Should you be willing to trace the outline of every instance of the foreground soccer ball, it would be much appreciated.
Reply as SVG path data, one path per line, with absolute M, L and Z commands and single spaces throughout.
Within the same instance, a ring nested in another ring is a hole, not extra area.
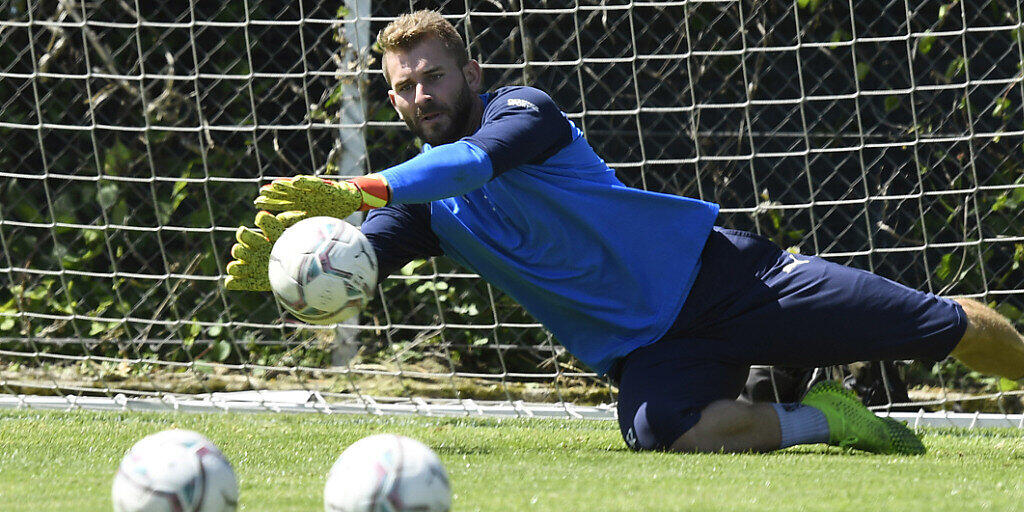
M 210 441 L 198 433 L 184 430 L 168 430 L 145 437 L 134 445 L 122 460 L 112 487 L 113 507 L 114 512 L 227 512 L 236 510 L 239 492 L 236 477 L 230 464 L 221 451 Z
M 405 511 L 432 512 L 448 511 L 450 507 L 450 487 L 447 472 L 436 454 L 425 445 L 415 440 L 397 435 L 384 434 L 366 437 L 349 446 L 339 457 L 330 471 L 325 488 L 325 512 L 401 512 Z
M 274 295 L 286 310 L 302 321 L 313 324 L 327 324 L 341 322 L 361 311 L 373 296 L 377 278 L 377 261 L 372 247 L 367 239 L 357 228 L 342 220 L 328 217 L 313 217 L 301 221 L 287 229 L 277 241 L 272 250 L 269 263 L 269 278 Z

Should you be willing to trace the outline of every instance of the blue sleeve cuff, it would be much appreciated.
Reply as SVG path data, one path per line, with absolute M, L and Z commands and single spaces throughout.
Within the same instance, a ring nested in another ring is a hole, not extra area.
M 473 144 L 463 141 L 459 141 L 434 147 L 409 160 L 380 172 L 386 180 L 391 189 L 391 204 L 423 203 L 464 194 L 483 186 L 492 178 L 493 172 L 491 161 L 486 152 Z

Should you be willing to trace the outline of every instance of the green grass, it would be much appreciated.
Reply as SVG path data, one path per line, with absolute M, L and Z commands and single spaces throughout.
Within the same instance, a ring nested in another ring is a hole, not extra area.
M 665 510 L 844 511 L 911 510 L 915 511 L 1020 510 L 1024 501 L 1024 433 L 1013 430 L 964 431 L 928 430 L 923 438 L 930 451 L 923 457 L 878 456 L 818 446 L 794 448 L 773 454 L 689 455 L 632 452 L 626 449 L 613 422 L 605 422 L 302 415 L 123 413 L 0 411 L 0 512 L 110 511 L 110 485 L 123 452 L 143 436 L 167 428 L 186 428 L 204 433 L 220 446 L 235 466 L 241 489 L 241 511 L 322 511 L 322 488 L 331 463 L 347 445 L 364 436 L 384 432 L 400 433 L 422 440 L 437 451 L 448 468 L 453 481 L 453 510 L 551 510 Z

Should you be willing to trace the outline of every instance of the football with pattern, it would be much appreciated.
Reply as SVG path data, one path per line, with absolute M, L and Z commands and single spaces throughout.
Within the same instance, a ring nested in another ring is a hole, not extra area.
M 361 311 L 373 297 L 377 279 L 377 260 L 372 247 L 366 237 L 354 226 L 342 220 L 329 217 L 313 217 L 301 221 L 287 229 L 276 242 L 271 252 L 268 269 L 268 275 L 273 293 L 281 305 L 299 320 L 312 324 L 330 324 L 344 321 Z
M 146 437 L 136 443 L 123 458 L 112 486 L 113 510 L 117 512 L 228 512 L 236 510 L 239 494 L 236 476 L 230 463 L 217 446 L 200 434 L 185 430 L 167 430 Z
M 325 512 L 443 512 L 450 510 L 451 492 L 447 471 L 436 454 L 421 442 L 400 435 L 380 434 L 364 438 L 350 445 L 339 457 L 330 470 L 324 492 Z

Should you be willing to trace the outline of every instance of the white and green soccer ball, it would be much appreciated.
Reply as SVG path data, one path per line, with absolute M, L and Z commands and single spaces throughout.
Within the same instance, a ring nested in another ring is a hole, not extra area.
M 113 483 L 112 494 L 114 512 L 231 512 L 236 510 L 239 494 L 236 476 L 229 462 L 216 445 L 200 434 L 185 430 L 167 430 L 146 437 L 136 443 L 123 458 Z
M 324 498 L 325 512 L 445 512 L 450 509 L 451 492 L 447 471 L 436 454 L 421 442 L 400 435 L 382 434 L 364 438 L 349 446 L 339 457 L 331 469 L 325 487 Z
M 274 295 L 282 306 L 298 319 L 311 324 L 330 324 L 344 321 L 361 311 L 373 297 L 378 271 L 375 253 L 367 238 L 354 226 L 342 220 L 329 217 L 313 217 L 301 221 L 288 228 L 276 242 L 271 253 L 268 270 L 269 278 Z

